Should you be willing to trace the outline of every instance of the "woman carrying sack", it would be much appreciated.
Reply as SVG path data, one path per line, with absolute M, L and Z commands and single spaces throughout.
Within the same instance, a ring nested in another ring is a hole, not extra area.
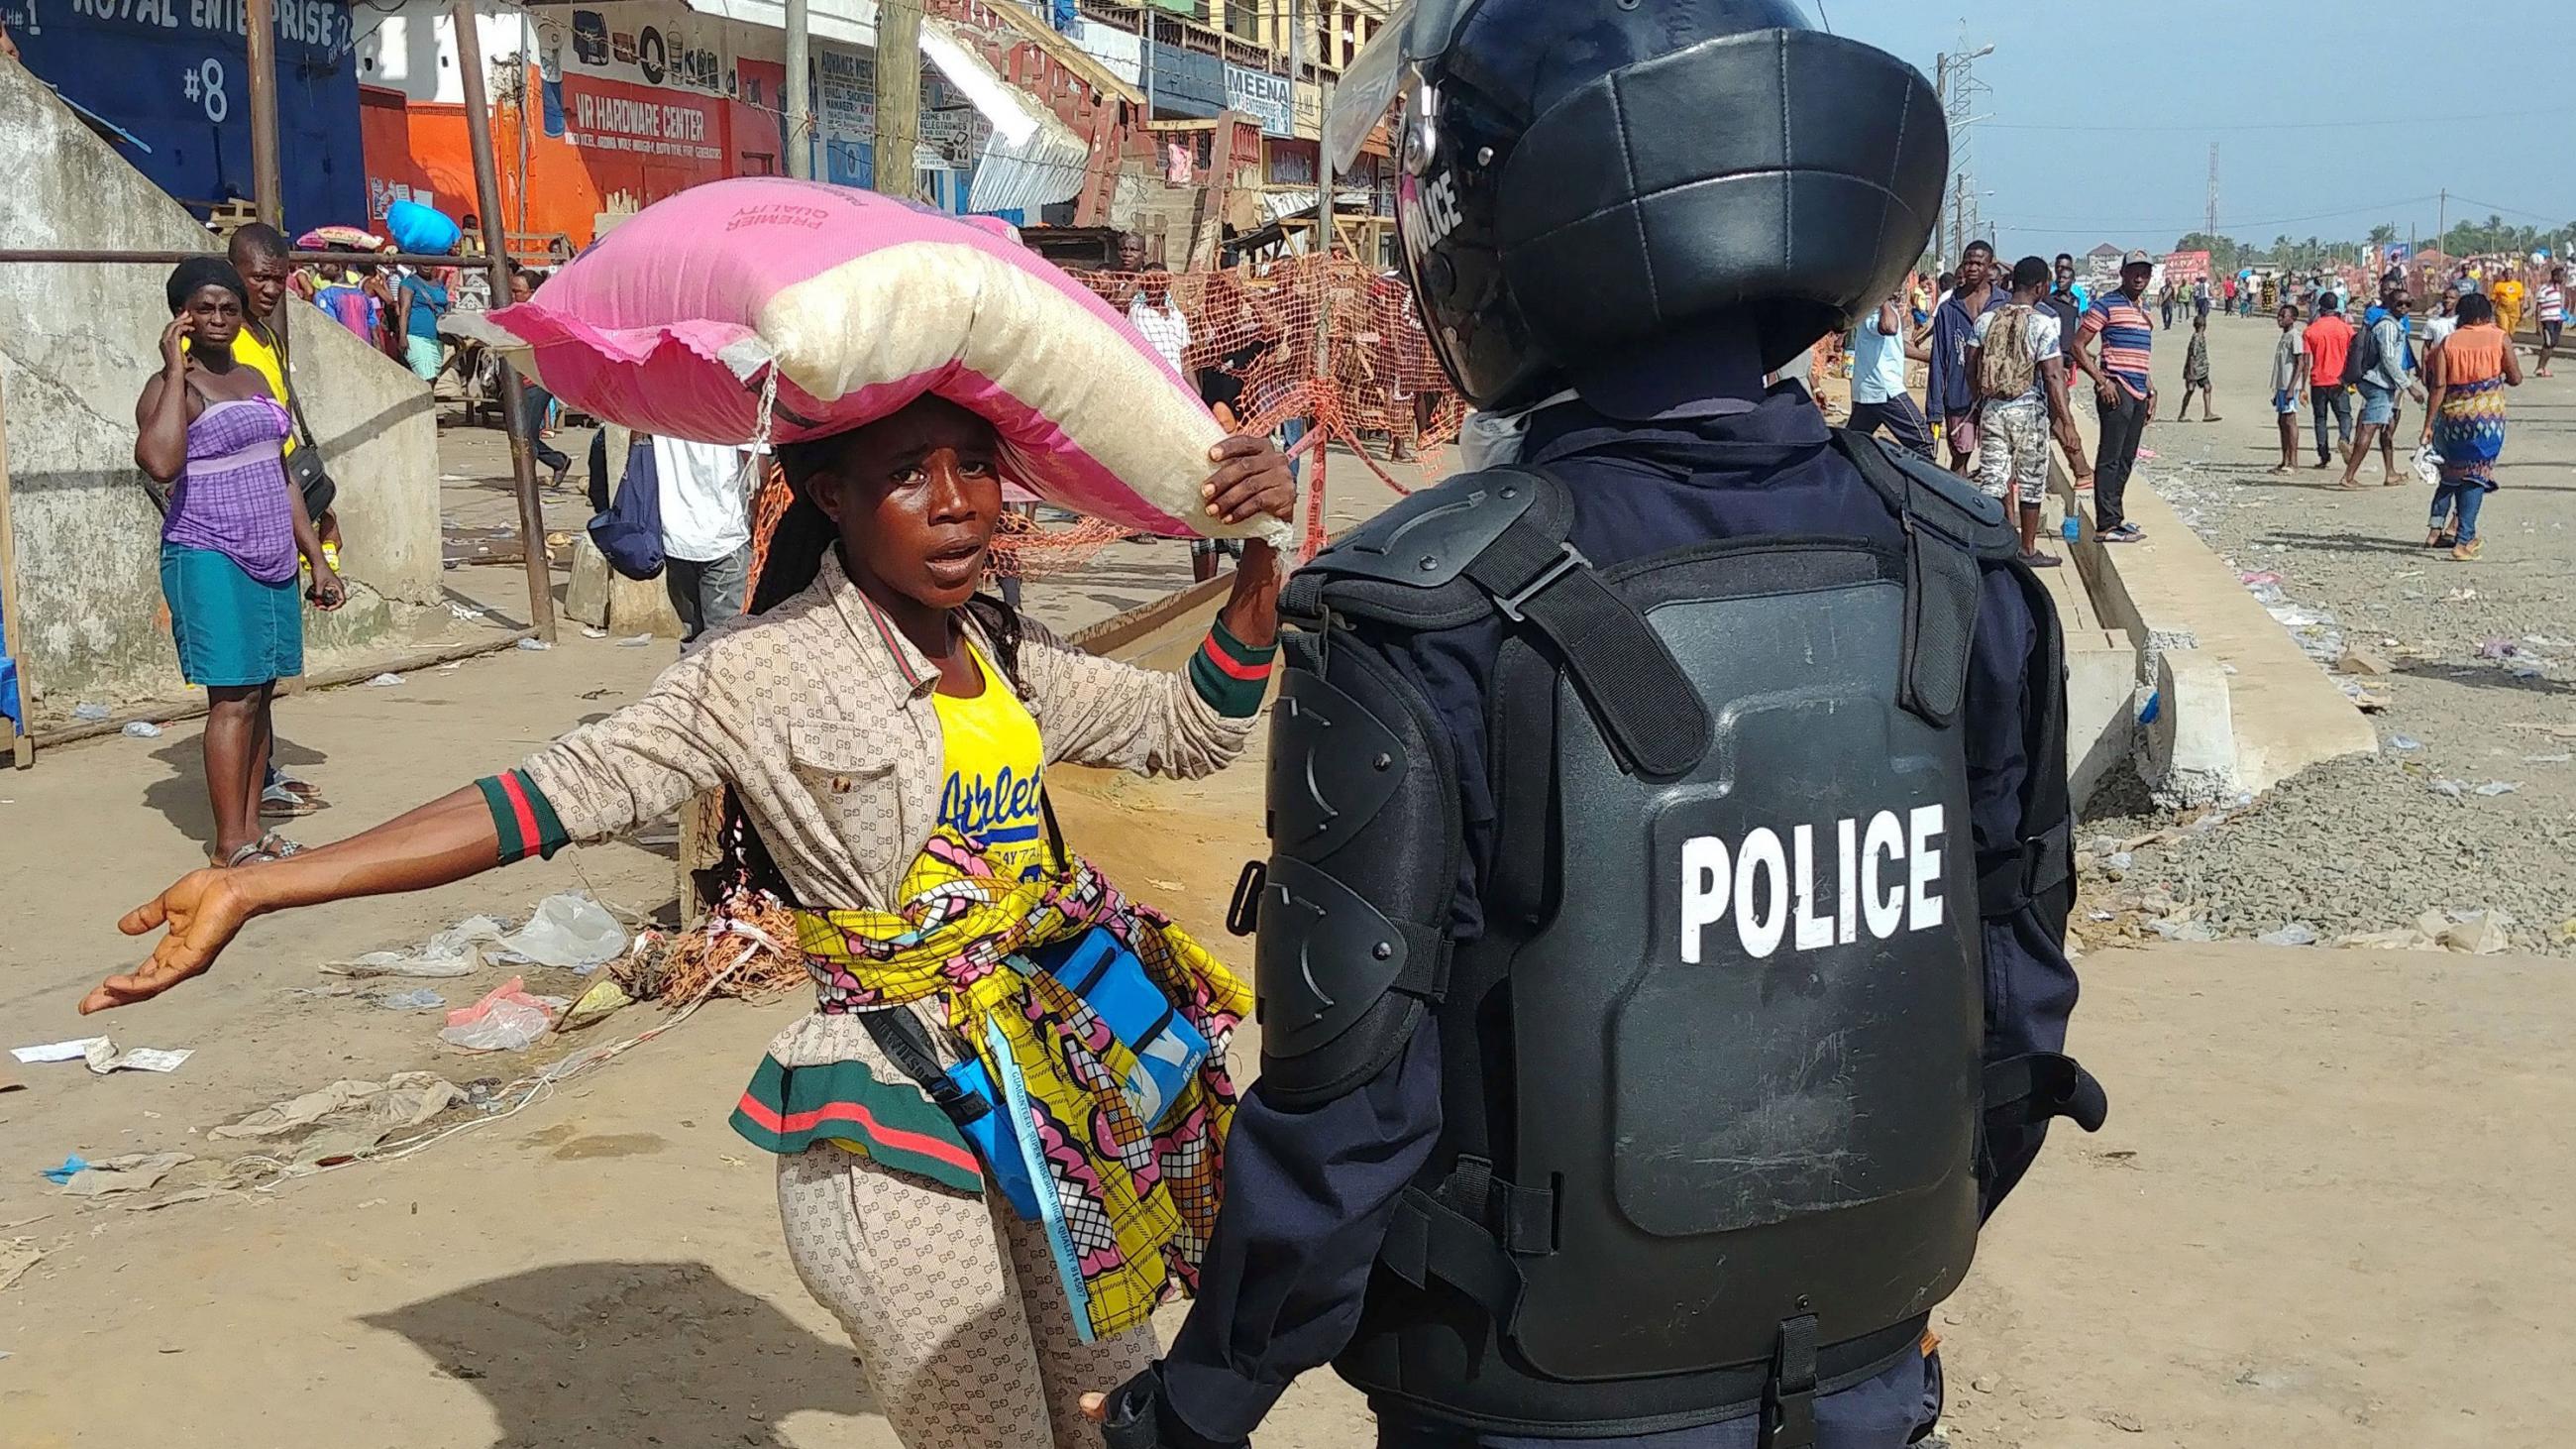
M 1237 757 L 1260 705 L 1275 648 L 1280 563 L 1255 542 L 1208 637 L 1184 674 L 1148 672 L 1072 649 L 975 590 L 1002 510 L 1002 450 L 991 423 L 956 404 L 928 396 L 877 423 L 777 449 L 796 499 L 775 533 L 749 617 L 710 634 L 634 704 L 567 735 L 506 774 L 475 783 L 356 837 L 253 870 L 194 872 L 119 923 L 128 935 L 168 928 L 148 963 L 92 991 L 84 1012 L 139 1003 L 206 969 L 252 916 L 356 896 L 427 889 L 575 841 L 601 841 L 723 785 L 741 811 L 732 851 L 749 878 L 792 906 L 820 1009 L 777 1037 L 734 1118 L 739 1131 L 780 1157 L 779 1196 L 790 1256 L 806 1284 L 852 1333 L 873 1398 L 908 1449 L 1063 1449 L 1098 1443 L 1077 1395 L 1140 1372 L 1155 1352 L 1147 1315 L 1170 1291 L 1189 1288 L 1217 1208 L 1224 1130 L 1233 1105 L 1224 1046 L 1249 992 L 1187 937 L 1055 846 L 1042 783 L 1057 762 L 1196 778 Z M 1236 436 L 1214 446 L 1204 511 L 1224 523 L 1290 515 L 1296 494 L 1286 461 L 1268 441 Z M 1185 1031 L 1137 1027 L 1139 993 Z

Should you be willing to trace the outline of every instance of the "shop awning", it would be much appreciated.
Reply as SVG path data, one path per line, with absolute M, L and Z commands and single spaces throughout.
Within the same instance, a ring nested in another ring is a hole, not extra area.
M 979 155 L 966 204 L 976 213 L 1029 212 L 1074 198 L 1081 190 L 1091 158 L 1089 145 L 1051 110 L 1003 77 L 944 20 L 924 19 L 921 35 L 922 53 L 993 128 Z
M 877 0 L 808 0 L 808 32 L 811 37 L 874 50 L 877 40 Z M 681 0 L 688 10 L 701 14 L 720 17 L 785 32 L 785 0 Z

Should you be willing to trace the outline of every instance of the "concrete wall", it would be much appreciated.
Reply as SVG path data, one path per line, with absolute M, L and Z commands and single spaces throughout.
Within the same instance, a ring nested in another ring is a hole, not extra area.
M 157 580 L 158 518 L 132 459 L 135 403 L 144 382 L 158 367 L 158 336 L 168 321 L 162 266 L 106 264 L 0 266 L 0 371 L 27 672 L 34 691 L 57 714 L 74 698 L 109 703 L 170 693 L 180 687 Z M 306 409 L 340 485 L 346 573 L 368 589 L 328 624 L 308 615 L 308 645 L 323 647 L 382 631 L 389 617 L 380 595 L 422 603 L 437 599 L 441 563 L 435 427 L 427 388 L 311 309 L 293 330 Z M 0 247 L 212 248 L 206 230 L 85 127 L 17 62 L 0 59 L 0 176 L 7 177 L 8 201 L 0 206 Z

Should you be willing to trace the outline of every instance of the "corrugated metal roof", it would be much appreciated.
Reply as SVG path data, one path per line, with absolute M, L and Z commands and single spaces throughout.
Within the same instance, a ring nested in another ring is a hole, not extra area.
M 1080 192 L 1090 161 L 1090 146 L 1051 110 L 1001 76 L 943 20 L 924 19 L 921 40 L 923 55 L 992 123 L 992 135 L 983 148 L 970 187 L 967 208 L 978 213 L 1034 211 L 1045 205 L 1070 200 Z

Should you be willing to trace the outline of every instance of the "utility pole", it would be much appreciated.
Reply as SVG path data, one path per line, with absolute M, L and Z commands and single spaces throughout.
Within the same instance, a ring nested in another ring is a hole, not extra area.
M 492 295 L 496 304 L 508 304 L 511 269 L 497 179 L 475 0 L 454 0 L 451 11 L 476 190 L 476 213 L 482 225 Z M 550 562 L 536 480 L 531 423 L 522 404 L 522 388 L 516 369 L 505 355 L 500 360 L 501 389 L 512 454 L 514 482 L 529 596 L 530 623 L 540 640 L 551 645 L 557 636 Z
M 1955 266 L 1969 242 L 1978 238 L 1971 235 L 1978 225 L 1971 217 L 1975 188 L 1971 133 L 1973 125 L 1989 117 L 1973 114 L 1978 97 L 1991 92 L 1973 77 L 1974 62 L 1994 52 L 1992 44 L 1970 48 L 1964 25 L 1959 50 L 1943 53 L 1936 59 L 1936 84 L 1951 144 L 1951 163 L 1955 179 L 1949 262 Z
M 1290 66 L 1292 121 L 1292 130 L 1297 86 L 1303 75 L 1303 42 L 1299 0 L 1286 0 L 1288 30 L 1286 50 Z
M 890 196 L 912 200 L 916 191 L 915 144 L 919 136 L 922 0 L 879 0 L 878 15 L 877 103 L 874 150 L 874 190 Z
M 2205 233 L 2211 240 L 2214 248 L 2218 232 L 2218 218 L 2220 187 L 2220 143 L 2213 141 L 2210 145 Z
M 1950 64 L 1948 52 L 1936 54 L 1936 95 L 1944 117 L 1948 117 L 1949 76 Z M 1940 217 L 1936 214 L 1933 236 L 1933 243 L 1936 253 L 1940 251 L 1943 230 Z M 1955 220 L 1950 230 L 1953 255 L 1958 241 Z
M 814 172 L 809 77 L 809 0 L 784 0 L 786 95 L 784 99 L 786 170 L 790 177 L 811 180 Z
M 1153 8 L 1149 5 L 1139 8 L 1141 69 L 1146 99 L 1145 122 L 1151 123 L 1156 107 L 1155 25 Z
M 254 203 L 260 219 L 273 227 L 284 228 L 275 55 L 277 28 L 273 0 L 247 0 L 245 16 L 252 147 Z
M 2447 188 L 2440 193 L 2439 229 L 2437 232 L 2436 247 L 2448 255 L 2447 206 Z

